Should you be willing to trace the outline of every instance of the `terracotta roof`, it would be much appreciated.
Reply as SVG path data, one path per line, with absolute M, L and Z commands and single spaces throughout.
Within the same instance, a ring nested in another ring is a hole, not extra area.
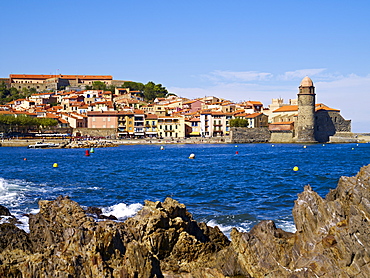
M 254 105 L 263 105 L 262 102 L 258 101 L 248 101 L 246 102 Z
M 146 114 L 146 119 L 151 120 L 155 120 L 159 117 L 155 114 Z
M 263 114 L 264 113 L 253 113 L 246 116 L 248 118 L 254 118 L 259 116 Z
M 298 111 L 298 105 L 285 105 L 287 106 L 283 106 L 273 111 L 274 113 L 277 112 L 285 112 L 294 111 Z
M 213 115 L 221 115 L 222 116 L 226 114 L 223 112 L 216 112 L 218 111 L 210 113 Z
M 10 74 L 10 79 L 47 79 L 52 78 L 71 79 L 91 80 L 113 80 L 112 76 L 90 75 L 60 75 L 62 74 L 56 75 L 42 75 L 22 74 Z

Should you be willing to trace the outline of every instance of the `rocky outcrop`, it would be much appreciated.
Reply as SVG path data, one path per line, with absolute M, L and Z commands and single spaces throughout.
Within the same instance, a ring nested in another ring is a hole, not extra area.
M 82 141 L 72 141 L 69 143 L 64 145 L 63 148 L 97 148 L 110 147 L 114 147 L 119 146 L 111 141 L 101 140 L 84 140 Z
M 60 197 L 53 201 L 39 201 L 40 213 L 29 216 L 30 234 L 25 233 L 12 224 L 0 224 L 0 277 L 174 277 L 178 278 L 201 277 L 285 277 L 293 278 L 306 277 L 370 277 L 370 240 L 369 233 L 370 207 L 370 166 L 366 166 L 354 177 L 341 177 L 337 188 L 329 192 L 325 199 L 314 192 L 310 186 L 306 186 L 295 202 L 293 214 L 297 230 L 294 234 L 277 229 L 273 221 L 262 221 L 245 234 L 234 229 L 231 234 L 231 242 L 217 227 L 213 228 L 203 223 L 196 222 L 185 206 L 170 198 L 162 202 L 154 202 L 146 201 L 144 207 L 133 217 L 123 222 L 106 219 L 98 208 L 83 209 L 75 202 L 66 197 Z M 98 222 L 92 215 L 100 216 Z

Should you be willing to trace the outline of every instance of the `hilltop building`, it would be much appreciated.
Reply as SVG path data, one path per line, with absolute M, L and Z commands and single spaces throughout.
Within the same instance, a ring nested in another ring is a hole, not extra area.
M 105 83 L 107 86 L 112 85 L 116 86 L 120 86 L 125 82 L 118 80 L 113 80 L 113 76 L 95 75 L 60 75 L 62 74 L 54 75 L 43 75 L 21 74 L 10 74 L 5 83 L 9 84 L 10 86 L 20 90 L 24 88 L 31 89 L 29 88 L 34 88 L 38 91 L 51 90 L 58 90 L 69 87 L 70 88 L 76 89 L 80 88 L 84 89 L 87 85 L 91 86 L 95 81 L 99 81 Z

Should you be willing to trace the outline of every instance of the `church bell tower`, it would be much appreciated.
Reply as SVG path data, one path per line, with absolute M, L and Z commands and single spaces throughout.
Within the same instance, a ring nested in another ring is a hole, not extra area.
M 315 88 L 311 79 L 306 76 L 301 82 L 299 87 L 298 100 L 298 117 L 296 130 L 297 134 L 297 142 L 306 143 L 313 143 L 317 142 L 315 139 Z

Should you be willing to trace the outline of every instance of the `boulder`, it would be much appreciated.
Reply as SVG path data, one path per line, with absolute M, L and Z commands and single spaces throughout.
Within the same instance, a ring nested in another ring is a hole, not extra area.
M 369 235 L 370 205 L 370 166 L 364 166 L 355 177 L 341 177 L 336 189 L 331 190 L 325 198 L 320 197 L 310 186 L 306 186 L 295 202 L 293 213 L 297 231 L 291 234 L 276 227 L 273 221 L 261 221 L 247 233 L 241 232 L 234 228 L 231 233 L 231 241 L 216 227 L 210 227 L 203 223 L 196 222 L 185 206 L 170 198 L 160 202 L 146 201 L 142 209 L 134 216 L 123 222 L 109 220 L 95 221 L 91 215 L 98 216 L 102 213 L 98 208 L 90 208 L 86 211 L 67 197 L 60 196 L 55 201 L 39 201 L 40 212 L 34 215 L 29 215 L 29 234 L 8 223 L 0 224 L 0 277 L 164 277 L 168 278 L 233 277 L 287 277 L 291 278 L 310 277 L 370 277 L 370 239 Z

